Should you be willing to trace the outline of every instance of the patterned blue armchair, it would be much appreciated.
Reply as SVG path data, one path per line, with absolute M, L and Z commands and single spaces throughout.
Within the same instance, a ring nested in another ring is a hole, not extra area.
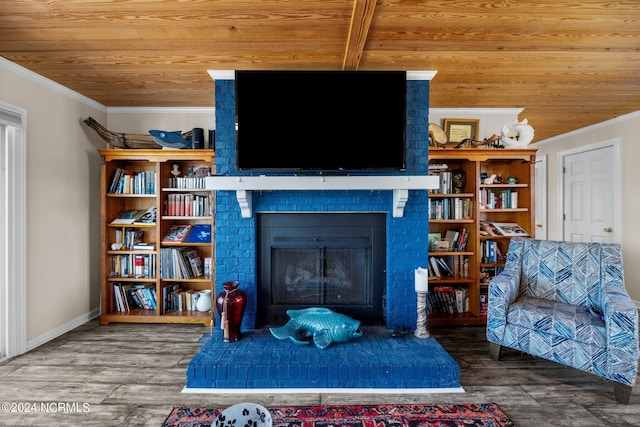
M 540 240 L 520 237 L 511 239 L 505 269 L 490 282 L 488 296 L 487 337 L 492 358 L 499 361 L 501 345 L 595 374 L 613 381 L 615 399 L 621 403 L 628 403 L 638 370 L 639 347 L 638 336 L 638 309 L 627 293 L 624 284 L 622 253 L 619 244 L 607 244 Z

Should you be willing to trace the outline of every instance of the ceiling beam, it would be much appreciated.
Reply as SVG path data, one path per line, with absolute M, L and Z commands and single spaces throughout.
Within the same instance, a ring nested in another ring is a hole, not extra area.
M 345 70 L 357 70 L 359 65 L 366 41 L 369 29 L 374 13 L 377 0 L 354 0 L 352 15 L 349 30 L 347 42 L 342 69 Z

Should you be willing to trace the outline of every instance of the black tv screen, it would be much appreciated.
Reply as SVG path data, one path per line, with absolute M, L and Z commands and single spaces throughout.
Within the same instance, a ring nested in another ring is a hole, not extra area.
M 404 171 L 406 166 L 405 130 L 406 126 L 406 71 L 236 71 L 235 78 L 237 126 L 236 152 L 238 169 L 260 171 L 362 171 L 373 170 Z

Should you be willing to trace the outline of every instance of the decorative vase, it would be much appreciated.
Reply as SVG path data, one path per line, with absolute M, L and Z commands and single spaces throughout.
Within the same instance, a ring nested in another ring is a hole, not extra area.
M 464 188 L 466 183 L 466 171 L 459 169 L 455 169 L 451 171 L 451 177 L 453 193 L 463 193 Z
M 206 312 L 210 311 L 212 306 L 211 299 L 211 290 L 203 290 L 198 293 L 199 295 L 196 304 L 196 309 L 201 312 Z
M 223 329 L 223 342 L 234 342 L 240 340 L 240 331 L 242 320 L 246 306 L 247 297 L 245 292 L 239 288 L 239 281 L 228 281 L 223 284 L 223 291 L 217 295 L 216 306 L 220 319 L 221 328 Z

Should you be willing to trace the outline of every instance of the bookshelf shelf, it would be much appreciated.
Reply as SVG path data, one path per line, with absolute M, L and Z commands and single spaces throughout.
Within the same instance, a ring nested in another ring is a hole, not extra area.
M 484 208 L 480 208 L 479 211 L 484 213 L 488 213 L 513 212 L 527 212 L 530 210 L 527 208 L 498 208 L 492 209 Z
M 213 193 L 203 188 L 174 188 L 177 168 L 179 177 L 191 182 L 202 181 L 205 171 L 209 175 L 215 173 L 214 150 L 171 150 L 107 149 L 99 151 L 104 160 L 101 173 L 101 224 L 102 232 L 101 307 L 100 324 L 116 322 L 143 323 L 190 323 L 212 326 L 213 312 L 200 312 L 188 309 L 195 295 L 202 290 L 213 290 L 214 271 L 209 271 L 206 277 L 202 274 L 205 259 L 210 260 L 210 269 L 214 264 L 214 241 L 174 244 L 162 244 L 163 237 L 174 224 L 209 224 L 213 233 Z M 180 277 L 197 276 L 187 279 L 166 279 L 162 273 L 167 262 L 164 252 L 173 248 L 191 250 L 194 267 L 188 267 L 192 273 Z M 183 216 L 165 215 L 169 199 L 181 193 L 192 197 L 184 203 L 193 203 L 190 212 L 198 212 L 207 209 L 208 214 L 200 216 L 187 215 Z M 111 224 L 113 220 L 128 210 L 142 210 L 148 212 L 140 221 L 156 218 L 154 223 L 132 224 Z M 128 250 L 129 237 L 133 243 L 139 241 L 153 245 L 153 249 Z M 130 184 L 117 185 L 119 179 L 126 174 Z M 123 243 L 124 249 L 114 251 L 111 247 L 112 243 Z M 114 191 L 124 186 L 124 194 Z
M 118 194 L 108 193 L 105 195 L 109 198 L 155 198 L 158 196 L 155 194 Z
M 212 220 L 212 216 L 174 216 L 164 215 L 160 218 L 163 220 L 185 220 L 194 221 L 201 220 L 206 222 Z
M 491 256 L 497 257 L 497 253 L 489 254 L 484 251 L 494 250 L 505 256 L 511 236 L 480 235 L 482 222 L 517 223 L 532 236 L 534 232 L 534 183 L 535 149 L 487 149 L 463 148 L 459 149 L 430 149 L 429 154 L 430 170 L 433 175 L 438 175 L 440 182 L 451 182 L 451 176 L 440 177 L 442 172 L 457 170 L 463 171 L 466 178 L 459 194 L 454 192 L 449 187 L 430 192 L 430 202 L 454 204 L 453 199 L 469 199 L 473 205 L 471 219 L 429 219 L 429 233 L 445 237 L 447 231 L 465 229 L 469 232 L 469 239 L 463 251 L 428 251 L 429 265 L 432 257 L 447 260 L 453 268 L 454 259 L 458 257 L 456 265 L 460 266 L 460 259 L 466 259 L 468 264 L 468 275 L 455 275 L 451 277 L 429 278 L 430 298 L 442 296 L 430 294 L 438 289 L 442 292 L 458 289 L 464 290 L 468 299 L 468 311 L 458 312 L 443 312 L 441 307 L 432 307 L 428 315 L 428 326 L 486 325 L 487 287 L 489 279 L 505 264 L 501 261 L 489 262 Z M 516 184 L 503 183 L 485 184 L 481 182 L 481 174 L 518 178 Z M 506 198 L 490 205 L 482 198 L 492 194 L 507 194 Z M 510 207 L 485 208 L 485 206 L 516 206 Z M 512 192 L 517 192 L 515 200 L 510 197 Z
M 463 224 L 465 223 L 470 224 L 475 222 L 475 220 L 471 219 L 429 219 L 430 223 L 434 223 L 453 224 Z

